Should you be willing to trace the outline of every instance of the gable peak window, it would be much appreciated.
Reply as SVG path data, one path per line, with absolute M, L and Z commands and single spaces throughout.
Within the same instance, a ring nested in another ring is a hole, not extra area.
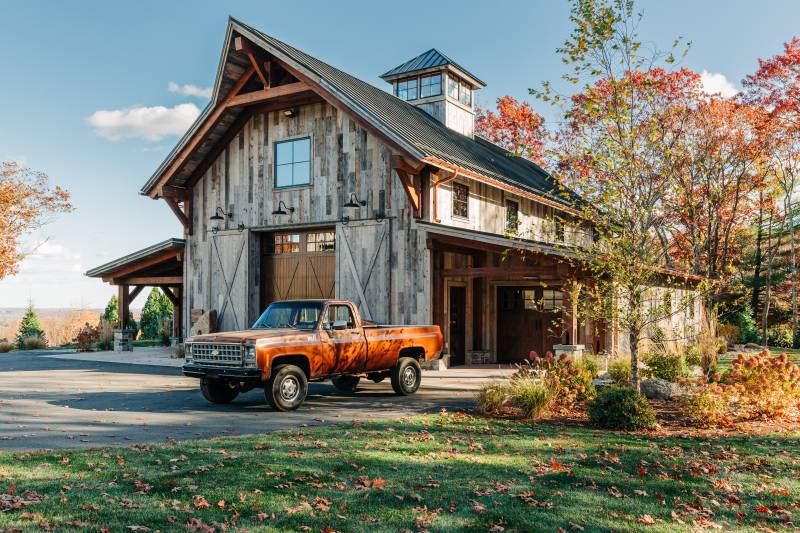
M 301 185 L 307 185 L 311 183 L 311 145 L 309 137 L 275 142 L 275 188 L 289 187 Z
M 454 183 L 452 189 L 453 193 L 452 210 L 453 217 L 469 218 L 469 188 L 467 185 L 460 183 Z
M 418 98 L 418 79 L 415 77 L 397 81 L 396 92 L 396 96 L 403 100 L 413 100 Z

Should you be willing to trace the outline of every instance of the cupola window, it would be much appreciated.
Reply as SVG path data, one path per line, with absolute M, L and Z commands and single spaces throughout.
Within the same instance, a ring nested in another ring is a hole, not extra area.
M 397 95 L 400 99 L 407 100 L 413 100 L 418 98 L 418 82 L 417 78 L 408 78 L 397 82 Z

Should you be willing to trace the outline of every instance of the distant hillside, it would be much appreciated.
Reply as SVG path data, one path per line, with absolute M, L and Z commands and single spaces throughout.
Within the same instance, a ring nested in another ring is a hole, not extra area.
M 104 309 L 44 308 L 34 308 L 41 322 L 49 344 L 55 346 L 66 344 L 72 341 L 80 328 L 86 323 L 96 325 Z M 0 308 L 0 339 L 12 340 L 16 338 L 21 319 L 27 308 Z M 138 320 L 141 309 L 131 309 L 135 319 Z

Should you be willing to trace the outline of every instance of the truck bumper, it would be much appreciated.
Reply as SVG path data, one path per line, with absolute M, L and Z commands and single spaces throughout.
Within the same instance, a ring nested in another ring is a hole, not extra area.
M 261 370 L 258 368 L 240 368 L 232 367 L 232 368 L 203 365 L 197 364 L 187 364 L 183 366 L 183 374 L 188 377 L 199 378 L 207 377 L 213 379 L 229 379 L 233 381 L 257 383 L 261 381 Z

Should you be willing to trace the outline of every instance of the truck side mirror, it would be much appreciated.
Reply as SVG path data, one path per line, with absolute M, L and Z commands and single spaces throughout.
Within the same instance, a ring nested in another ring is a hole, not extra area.
M 347 321 L 343 320 L 335 320 L 332 325 L 332 329 L 335 330 L 346 330 L 347 328 Z

